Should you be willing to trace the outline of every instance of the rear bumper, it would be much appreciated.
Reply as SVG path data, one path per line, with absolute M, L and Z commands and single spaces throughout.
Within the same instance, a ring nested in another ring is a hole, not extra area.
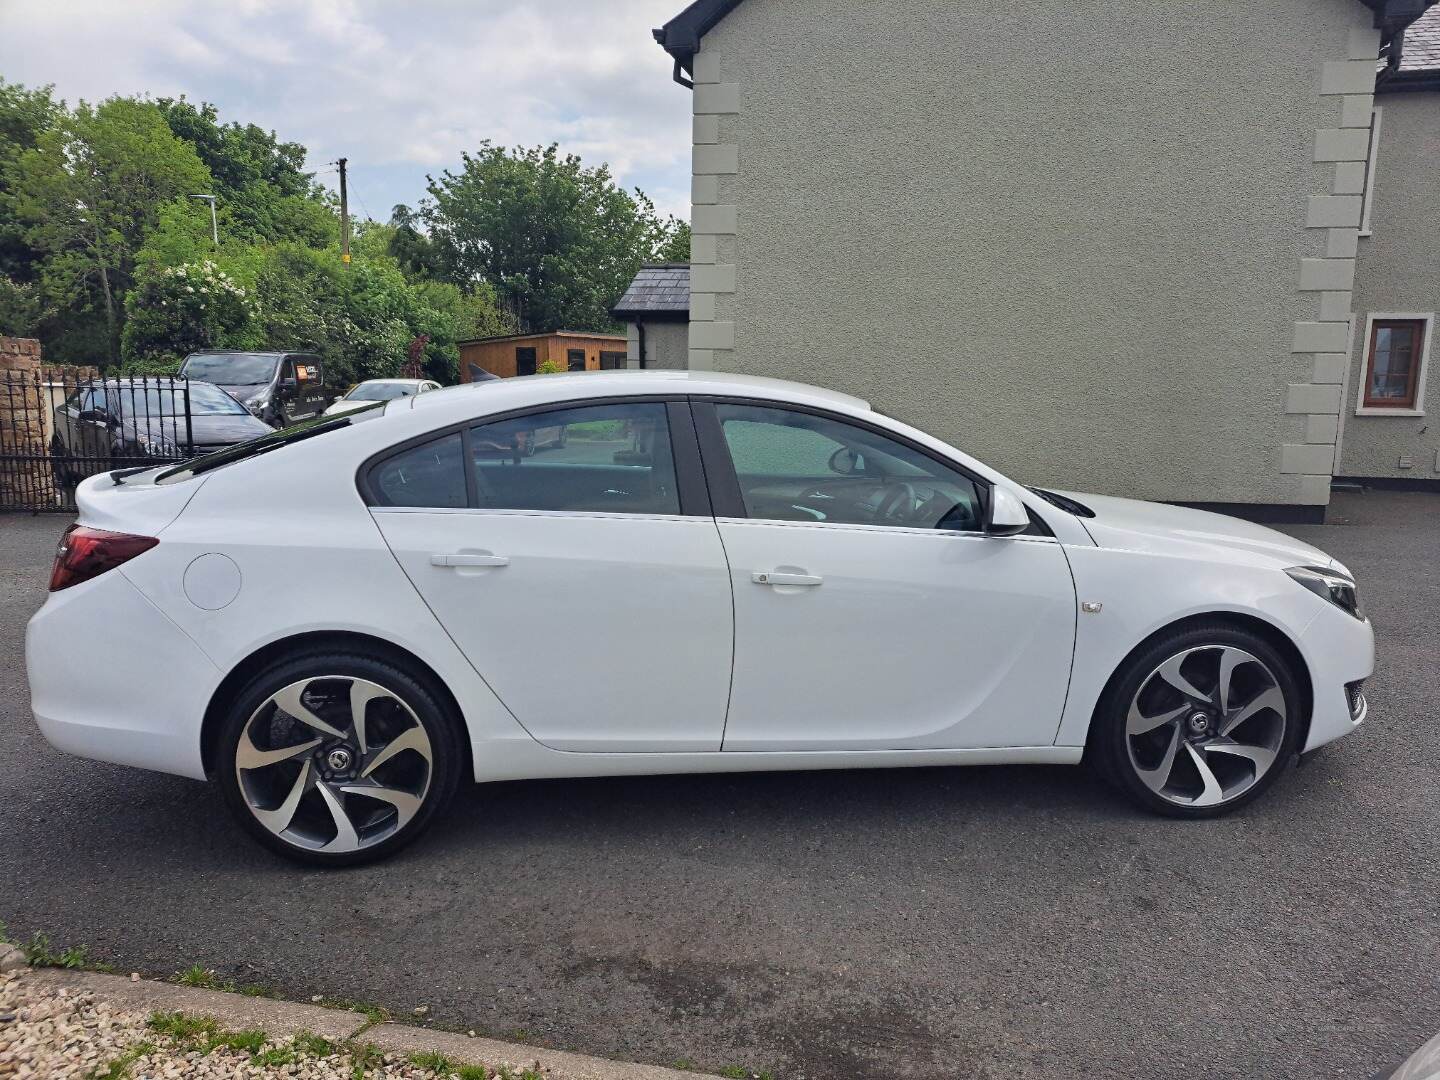
M 81 757 L 203 779 L 200 732 L 208 699 L 221 678 L 218 669 L 190 638 L 150 603 L 118 569 L 51 596 L 26 626 L 26 658 L 32 709 L 42 734 L 58 750 Z
M 1375 653 L 1373 628 L 1368 620 L 1362 621 L 1336 609 L 1321 611 L 1301 635 L 1300 644 L 1311 674 L 1314 698 L 1309 734 L 1302 751 L 1308 753 L 1352 731 L 1365 720 L 1368 710 L 1362 693 L 1357 708 L 1353 708 L 1348 685 L 1370 678 L 1374 668 Z

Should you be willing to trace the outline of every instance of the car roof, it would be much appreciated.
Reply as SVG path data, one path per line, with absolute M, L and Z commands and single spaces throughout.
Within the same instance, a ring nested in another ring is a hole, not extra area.
M 487 411 L 495 412 L 541 404 L 594 397 L 673 394 L 702 396 L 707 395 L 777 400 L 820 407 L 836 407 L 849 411 L 871 412 L 870 403 L 858 397 L 810 385 L 772 378 L 720 372 L 667 370 L 663 371 L 628 370 L 535 375 L 464 384 L 410 399 L 412 409 L 453 409 L 457 412 L 474 412 L 473 394 L 486 394 Z
M 427 382 L 434 381 L 429 379 L 409 378 L 377 378 L 364 380 L 356 385 L 389 384 L 409 384 L 418 385 Z

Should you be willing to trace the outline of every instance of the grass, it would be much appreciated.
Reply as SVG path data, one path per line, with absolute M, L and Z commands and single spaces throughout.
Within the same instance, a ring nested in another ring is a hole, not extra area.
M 516 1073 L 504 1064 L 492 1071 L 483 1065 L 467 1065 L 459 1063 L 440 1053 L 427 1052 L 412 1054 L 408 1059 L 410 1064 L 428 1071 L 438 1077 L 453 1077 L 459 1080 L 499 1080 L 545 1080 L 542 1074 L 528 1068 Z
M 246 996 L 262 998 L 273 998 L 277 996 L 271 989 L 258 984 L 237 984 L 232 980 L 220 978 L 213 969 L 208 969 L 196 963 L 169 980 L 183 986 L 240 994 Z
M 340 999 L 321 997 L 315 1004 L 328 1008 L 339 1009 L 364 1014 L 370 1026 L 386 1022 L 392 1018 L 388 1010 L 380 1006 L 365 1002 L 351 999 Z
M 102 1069 L 98 1069 L 90 1074 L 89 1080 L 129 1080 L 133 1075 L 133 1066 L 141 1058 L 153 1052 L 157 1049 L 154 1043 L 143 1040 L 112 1061 Z
M 28 965 L 32 967 L 52 967 L 70 969 L 113 970 L 111 965 L 95 963 L 90 959 L 87 946 L 83 944 L 69 947 L 56 951 L 48 935 L 41 932 L 35 932 L 29 943 L 20 946 L 26 958 Z
M 304 1031 L 297 1033 L 287 1044 L 271 1044 L 265 1032 L 258 1029 L 224 1031 L 212 1018 L 177 1012 L 154 1012 L 146 1022 L 151 1031 L 169 1038 L 183 1047 L 208 1055 L 218 1050 L 249 1054 L 252 1065 L 269 1067 L 281 1067 L 297 1063 L 304 1059 L 329 1057 L 343 1048 L 320 1036 Z M 375 1048 L 366 1046 L 367 1060 L 374 1060 Z M 356 1076 L 363 1077 L 363 1069 Z
M 351 1073 L 351 1080 L 364 1080 L 368 1071 L 378 1069 L 384 1064 L 384 1054 L 380 1049 L 372 1044 L 367 1043 L 357 1046 L 350 1046 L 349 1051 L 352 1060 Z
M 15 941 L 10 937 L 6 924 L 0 920 L 0 944 L 13 944 L 21 950 L 29 967 L 51 967 L 113 973 L 114 965 L 90 959 L 88 946 L 83 944 L 57 950 L 48 935 L 42 932 L 35 932 L 28 944 Z

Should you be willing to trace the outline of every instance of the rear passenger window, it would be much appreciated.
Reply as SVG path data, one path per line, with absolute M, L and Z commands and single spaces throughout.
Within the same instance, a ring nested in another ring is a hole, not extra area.
M 461 436 L 457 433 L 401 452 L 383 461 L 371 475 L 371 484 L 379 505 L 396 507 L 463 508 L 467 506 L 467 498 Z
M 680 507 L 666 411 L 662 403 L 618 403 L 539 413 L 471 428 L 470 436 L 480 508 L 591 512 L 679 515 Z

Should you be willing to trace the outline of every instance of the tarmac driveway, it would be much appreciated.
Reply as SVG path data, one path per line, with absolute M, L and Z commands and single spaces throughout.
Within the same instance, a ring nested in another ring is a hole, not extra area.
M 1258 806 L 1223 821 L 1185 824 L 1134 814 L 1078 769 L 1006 768 L 513 783 L 472 790 L 420 845 L 380 866 L 336 873 L 300 871 L 265 854 L 229 823 L 215 792 L 197 783 L 62 757 L 43 742 L 29 717 L 21 653 L 24 620 L 41 601 L 59 518 L 0 518 L 0 887 L 0 915 L 17 935 L 42 930 L 128 969 L 163 975 L 199 961 L 241 981 L 268 984 L 302 1000 L 314 994 L 376 1002 L 404 1012 L 423 1004 L 438 1023 L 628 1059 L 772 1068 L 780 1078 L 948 1077 L 1363 1078 L 1396 1064 L 1440 1026 L 1440 496 L 1377 493 L 1337 498 L 1331 526 L 1289 528 L 1355 568 L 1381 641 L 1368 725 L 1289 776 Z

